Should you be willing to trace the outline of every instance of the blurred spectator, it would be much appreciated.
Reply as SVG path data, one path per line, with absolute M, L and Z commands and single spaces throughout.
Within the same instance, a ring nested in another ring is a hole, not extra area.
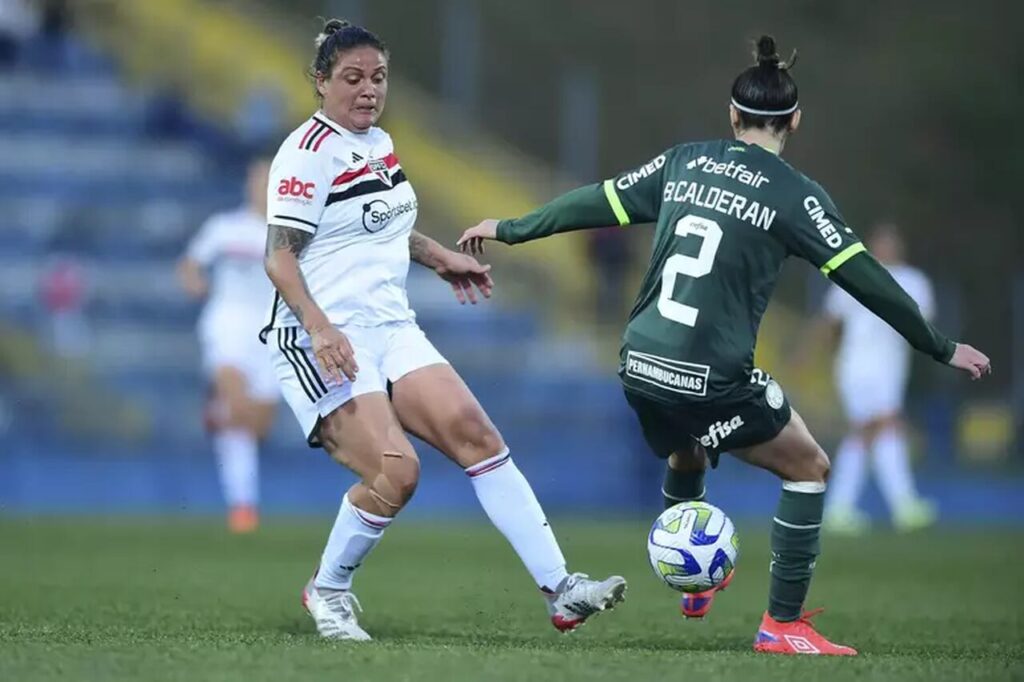
M 279 91 L 272 86 L 260 85 L 249 90 L 236 115 L 236 128 L 239 139 L 247 155 L 261 152 L 272 147 L 276 149 L 284 135 L 282 134 L 285 116 L 284 101 Z
M 52 348 L 60 356 L 66 358 L 80 358 L 88 353 L 90 345 L 90 330 L 84 311 L 87 294 L 87 279 L 85 269 L 75 257 L 65 254 L 54 256 L 44 267 L 40 275 L 39 294 L 42 304 L 48 315 Z
M 596 302 L 596 320 L 601 324 L 620 324 L 623 320 L 625 305 L 625 280 L 630 266 L 632 250 L 627 236 L 620 227 L 608 228 L 588 231 L 588 252 L 595 271 L 595 278 L 597 283 Z
M 36 6 L 26 0 L 0 0 L 0 68 L 13 65 L 18 59 L 21 46 L 38 32 L 40 24 L 40 19 Z

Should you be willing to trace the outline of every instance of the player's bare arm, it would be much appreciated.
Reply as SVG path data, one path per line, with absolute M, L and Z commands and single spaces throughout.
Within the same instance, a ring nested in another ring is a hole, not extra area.
M 443 279 L 451 284 L 454 294 L 461 305 L 468 301 L 475 305 L 478 301 L 476 289 L 486 298 L 490 298 L 493 288 L 493 281 L 490 275 L 491 266 L 481 264 L 471 256 L 453 251 L 444 247 L 435 240 L 413 230 L 409 238 L 410 257 L 414 261 L 433 270 Z
M 184 291 L 190 296 L 197 299 L 203 298 L 207 295 L 209 287 L 207 279 L 200 264 L 191 258 L 185 257 L 178 263 L 177 270 L 177 275 L 180 283 Z
M 343 375 L 350 380 L 355 379 L 358 368 L 351 345 L 343 333 L 331 324 L 324 312 L 313 299 L 299 265 L 299 257 L 313 237 L 313 233 L 297 229 L 271 224 L 269 227 L 264 261 L 266 272 L 283 299 L 298 320 L 310 335 L 315 357 L 325 372 L 335 380 L 340 382 Z

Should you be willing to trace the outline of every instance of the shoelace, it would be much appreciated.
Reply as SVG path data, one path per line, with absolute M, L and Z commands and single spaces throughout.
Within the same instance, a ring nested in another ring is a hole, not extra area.
M 363 610 L 357 597 L 351 592 L 341 592 L 335 595 L 333 594 L 325 598 L 325 602 L 330 606 L 340 605 L 346 616 L 352 615 L 354 609 L 362 612 Z

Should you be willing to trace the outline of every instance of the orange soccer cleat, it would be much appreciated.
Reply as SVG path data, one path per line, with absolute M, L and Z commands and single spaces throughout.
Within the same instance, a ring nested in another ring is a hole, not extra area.
M 684 594 L 680 602 L 680 610 L 684 617 L 688 619 L 696 619 L 703 618 L 711 608 L 715 593 L 726 589 L 732 581 L 735 571 L 736 570 L 732 570 L 721 583 L 710 589 L 702 592 Z
M 816 609 L 805 613 L 795 621 L 785 622 L 776 621 L 766 612 L 763 616 L 761 624 L 754 642 L 754 651 L 761 653 L 770 653 L 794 655 L 801 654 L 817 655 L 850 656 L 857 655 L 857 651 L 851 647 L 835 644 L 829 641 L 815 630 L 810 620 L 824 609 Z
M 241 534 L 251 533 L 257 530 L 259 523 L 258 513 L 256 507 L 249 505 L 236 505 L 231 507 L 228 516 L 228 528 L 232 533 Z

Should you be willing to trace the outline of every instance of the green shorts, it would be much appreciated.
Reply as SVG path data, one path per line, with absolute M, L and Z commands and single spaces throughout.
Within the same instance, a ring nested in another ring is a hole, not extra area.
M 717 466 L 720 452 L 754 446 L 771 440 L 778 435 L 790 420 L 792 412 L 789 402 L 780 386 L 765 373 L 756 371 L 754 375 L 765 380 L 752 382 L 723 400 L 714 402 L 675 401 L 670 404 L 653 398 L 629 388 L 625 389 L 626 398 L 639 419 L 645 439 L 654 453 L 661 458 L 666 458 L 675 451 L 689 451 L 696 445 L 703 446 L 713 467 Z

